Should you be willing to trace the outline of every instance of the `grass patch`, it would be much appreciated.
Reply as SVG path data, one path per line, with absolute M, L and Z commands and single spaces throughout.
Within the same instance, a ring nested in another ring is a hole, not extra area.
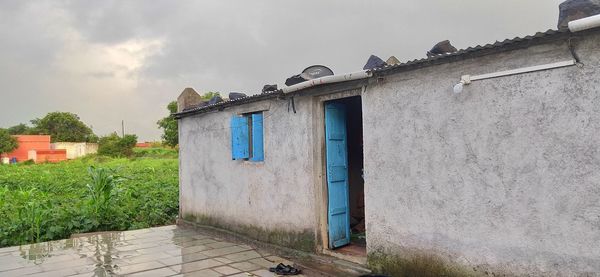
M 178 153 L 177 149 L 172 148 L 156 147 L 153 147 L 149 148 L 135 148 L 133 149 L 134 153 L 134 157 L 141 158 L 149 158 L 170 159 L 174 159 L 178 158 Z
M 72 234 L 77 233 L 113 230 L 129 230 L 175 223 L 178 212 L 178 162 L 175 150 L 136 151 L 136 159 L 112 158 L 93 155 L 75 160 L 52 164 L 28 165 L 24 164 L 0 166 L 0 234 L 0 247 L 67 238 Z

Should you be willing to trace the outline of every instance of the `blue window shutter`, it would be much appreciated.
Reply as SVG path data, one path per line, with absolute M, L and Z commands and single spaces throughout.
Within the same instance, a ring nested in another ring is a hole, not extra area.
M 262 112 L 260 113 L 256 113 L 252 114 L 252 156 L 251 161 L 264 161 L 264 153 L 263 146 L 264 148 L 263 139 L 263 116 Z
M 234 115 L 231 120 L 231 131 L 232 153 L 232 159 L 245 159 L 249 158 L 249 138 L 248 121 L 247 117 L 239 116 Z

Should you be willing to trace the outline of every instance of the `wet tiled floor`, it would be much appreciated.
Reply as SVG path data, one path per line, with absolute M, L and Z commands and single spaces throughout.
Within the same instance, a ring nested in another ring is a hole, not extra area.
M 109 232 L 83 235 L 76 238 L 0 249 L 0 276 L 123 276 L 275 276 L 267 269 L 281 262 L 288 264 L 293 263 L 253 248 L 247 245 L 228 242 L 190 229 L 173 226 L 162 227 L 122 232 Z

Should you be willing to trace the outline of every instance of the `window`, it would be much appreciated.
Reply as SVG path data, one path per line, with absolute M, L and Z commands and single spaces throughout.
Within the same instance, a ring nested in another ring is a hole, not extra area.
M 239 159 L 254 161 L 264 161 L 263 138 L 263 112 L 257 112 L 255 113 L 245 114 L 240 116 L 234 115 L 231 120 L 231 134 L 232 156 L 232 160 L 241 160 Z

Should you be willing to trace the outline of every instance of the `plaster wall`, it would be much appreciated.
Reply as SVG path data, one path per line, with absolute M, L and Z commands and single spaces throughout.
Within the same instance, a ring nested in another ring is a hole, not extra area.
M 67 154 L 67 159 L 74 159 L 88 155 L 97 153 L 98 149 L 98 143 L 88 143 L 82 142 L 84 143 L 74 142 L 55 142 L 50 145 L 50 149 L 65 149 Z
M 315 202 L 312 170 L 312 101 L 306 97 L 296 97 L 295 102 L 297 113 L 287 109 L 288 101 L 273 99 L 230 108 L 225 111 L 208 113 L 184 118 L 179 121 L 180 171 L 180 215 L 184 218 L 188 216 L 207 217 L 217 219 L 222 223 L 249 226 L 269 230 L 279 230 L 293 232 L 308 232 L 314 234 L 315 228 Z M 264 162 L 232 160 L 231 153 L 230 120 L 232 115 L 256 111 L 264 110 Z
M 600 34 L 574 40 L 575 48 L 585 66 L 548 70 L 473 82 L 460 94 L 453 94 L 452 88 L 463 74 L 475 75 L 572 59 L 565 41 L 553 43 L 390 75 L 367 88 L 363 95 L 365 178 L 365 197 L 368 252 L 403 256 L 418 255 L 433 255 L 481 274 L 486 271 L 521 275 L 570 276 L 589 273 L 600 274 L 600 48 Z

